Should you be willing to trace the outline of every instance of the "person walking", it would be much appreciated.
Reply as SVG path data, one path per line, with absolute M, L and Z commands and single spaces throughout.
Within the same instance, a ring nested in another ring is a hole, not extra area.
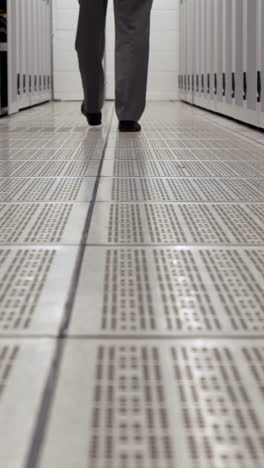
M 138 121 L 145 110 L 149 55 L 150 17 L 153 0 L 114 0 L 116 38 L 115 47 L 115 81 L 116 113 L 119 120 L 119 131 L 124 132 L 136 132 L 142 130 Z M 100 125 L 102 118 L 101 112 L 104 102 L 105 94 L 103 60 L 105 45 L 105 31 L 107 4 L 109 0 L 79 0 L 80 7 L 78 25 L 75 46 L 77 52 L 84 93 L 84 99 L 81 110 L 90 125 Z

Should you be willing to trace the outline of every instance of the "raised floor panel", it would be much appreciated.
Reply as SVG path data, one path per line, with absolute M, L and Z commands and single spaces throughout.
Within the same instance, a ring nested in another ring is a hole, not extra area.
M 172 340 L 168 341 L 121 340 L 68 342 L 49 422 L 47 435 L 39 464 L 40 468 L 60 467 L 71 468 L 106 468 L 138 467 L 143 468 L 174 468 L 180 466 L 191 468 L 231 467 L 235 468 L 248 467 L 261 468 L 264 450 L 263 439 L 264 415 L 259 410 L 263 400 L 263 387 L 260 378 L 264 356 L 263 342 L 246 340 L 227 341 L 223 340 Z
M 151 247 L 112 247 L 88 247 L 85 254 L 71 322 L 68 335 L 95 335 L 120 336 L 125 335 L 140 336 L 165 335 L 214 336 L 264 335 L 263 299 L 264 293 L 264 248 L 209 248 Z

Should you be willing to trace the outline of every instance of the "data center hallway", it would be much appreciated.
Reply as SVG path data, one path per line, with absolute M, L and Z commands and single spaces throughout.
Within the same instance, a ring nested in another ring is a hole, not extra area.
M 76 103 L 53 103 L 34 108 L 0 121 L 0 268 L 0 459 L 2 468 L 263 468 L 264 451 L 264 134 L 181 103 L 149 102 L 142 121 L 142 134 L 118 134 L 113 103 L 105 105 L 103 126 L 99 129 L 88 129 Z

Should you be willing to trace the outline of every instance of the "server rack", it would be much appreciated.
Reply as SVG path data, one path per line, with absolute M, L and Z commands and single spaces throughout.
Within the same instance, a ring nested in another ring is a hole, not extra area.
M 51 30 L 51 0 L 7 0 L 8 14 L 9 21 L 8 26 L 8 81 L 10 85 L 8 93 L 8 108 L 9 114 L 16 112 L 20 109 L 50 100 L 52 97 L 52 78 L 51 49 L 52 45 Z
M 254 125 L 264 127 L 264 48 L 264 0 L 182 0 L 181 5 L 181 36 L 188 44 L 181 44 L 181 69 L 179 83 L 181 87 L 181 95 L 184 100 L 192 102 L 190 90 L 188 86 L 188 74 L 193 97 L 194 104 L 227 115 Z M 189 63 L 192 56 L 192 65 Z
M 193 104 L 196 104 L 197 102 L 199 90 L 199 79 L 197 79 L 198 74 L 198 70 L 200 70 L 200 53 L 199 34 L 200 32 L 199 27 L 199 23 L 198 18 L 196 22 L 195 20 L 197 13 L 198 15 L 199 9 L 199 5 L 198 7 L 199 0 L 196 0 L 198 1 L 193 3 L 193 29 L 194 27 L 193 36 L 193 41 L 192 45 L 194 53 L 193 56 L 193 78 L 192 76 L 193 83 Z
M 0 0 L 0 115 L 3 115 L 7 113 L 7 7 L 6 0 Z
M 215 28 L 214 30 L 215 24 L 215 4 L 214 0 L 210 0 L 209 2 L 207 14 L 208 36 L 208 70 L 207 83 L 208 105 L 209 109 L 214 109 L 215 105 L 214 98 L 214 75 L 215 65 L 214 61 L 215 57 Z
M 259 18 L 258 27 L 258 84 L 258 90 L 257 95 L 258 105 L 259 123 L 262 128 L 264 128 L 264 0 L 258 0 L 258 20 Z
M 202 49 L 203 37 L 202 22 L 203 4 L 203 0 L 197 0 L 196 5 L 195 15 L 197 26 L 197 47 L 196 45 L 197 57 L 195 71 L 196 78 L 195 79 L 196 83 L 194 99 L 194 104 L 201 106 L 203 105 L 204 88 L 203 69 L 203 56 Z
M 187 59 L 187 67 L 186 71 L 187 77 L 186 75 L 187 83 L 186 98 L 187 102 L 192 103 L 193 101 L 192 80 L 193 58 L 193 40 L 192 17 L 192 0 L 189 0 L 186 4 L 186 17 L 187 31 L 186 37 Z
M 186 17 L 185 13 L 186 5 L 187 0 L 181 0 L 180 7 L 181 12 L 180 31 L 180 50 L 181 64 L 180 85 L 180 89 L 181 99 L 186 100 L 187 81 L 186 78 L 186 29 L 187 31 L 186 24 Z

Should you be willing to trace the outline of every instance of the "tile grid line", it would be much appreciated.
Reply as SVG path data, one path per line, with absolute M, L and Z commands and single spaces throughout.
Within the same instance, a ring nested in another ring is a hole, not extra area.
M 149 340 L 147 341 L 155 340 L 159 341 L 174 340 L 187 340 L 191 341 L 200 340 L 215 340 L 219 341 L 224 340 L 260 340 L 264 342 L 264 335 L 262 331 L 260 334 L 246 334 L 239 331 L 237 335 L 225 333 L 221 334 L 194 334 L 192 335 L 187 333 L 171 334 L 144 334 L 140 335 L 130 334 L 114 334 L 111 332 L 104 334 L 93 334 L 85 333 L 81 334 L 77 333 L 65 334 L 64 336 L 60 336 L 49 334 L 36 335 L 34 334 L 21 335 L 13 333 L 4 335 L 0 331 L 0 340 L 46 340 L 62 342 L 66 343 L 71 341 L 86 340 L 92 341 L 99 340 L 130 340 L 135 341 Z
M 114 111 L 114 107 L 112 107 L 105 143 L 103 150 L 93 194 L 92 200 L 89 207 L 78 254 L 69 292 L 67 301 L 65 305 L 65 311 L 57 339 L 56 347 L 44 390 L 34 428 L 31 441 L 25 463 L 23 468 L 37 468 L 39 465 L 40 457 L 44 442 L 51 408 L 59 377 L 59 372 L 67 341 L 67 337 L 65 333 L 71 318 L 75 296 L 80 275 L 82 263 L 86 246 L 85 240 L 89 231 L 92 216 L 99 183 L 102 167 L 112 122 Z
M 66 304 L 65 308 L 65 312 L 63 322 L 60 328 L 59 336 L 64 336 L 65 331 L 68 327 L 70 320 L 78 284 L 79 279 L 81 271 L 81 268 L 87 243 L 87 237 L 90 229 L 92 217 L 96 201 L 99 184 L 105 155 L 109 136 L 112 121 L 113 117 L 114 108 L 113 106 L 111 113 L 109 124 L 109 128 L 108 128 L 104 147 L 102 153 L 102 157 L 100 162 L 92 196 L 90 203 L 88 212 L 83 231 L 82 238 L 80 244 L 80 250 L 76 262 L 76 266 Z

